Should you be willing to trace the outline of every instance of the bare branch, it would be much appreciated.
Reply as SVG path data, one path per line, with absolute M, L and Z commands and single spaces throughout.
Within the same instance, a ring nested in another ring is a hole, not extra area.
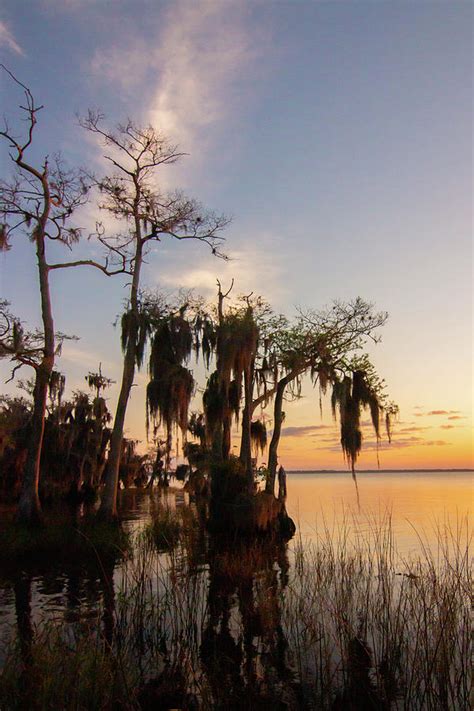
M 108 276 L 112 276 L 120 273 L 125 274 L 132 275 L 131 271 L 126 269 L 124 265 L 121 269 L 109 270 L 107 264 L 101 264 L 92 260 L 77 260 L 71 262 L 51 264 L 47 266 L 49 270 L 62 269 L 81 266 L 90 266 L 98 269 Z

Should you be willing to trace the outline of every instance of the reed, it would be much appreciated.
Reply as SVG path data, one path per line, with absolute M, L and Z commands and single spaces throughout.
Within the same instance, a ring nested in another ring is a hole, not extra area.
M 397 551 L 390 519 L 368 522 L 363 535 L 355 535 L 349 518 L 336 531 L 325 525 L 316 543 L 311 545 L 297 537 L 288 551 L 284 544 L 277 548 L 237 543 L 234 549 L 208 548 L 204 564 L 196 565 L 196 531 L 180 517 L 172 529 L 177 536 L 172 546 L 157 545 L 156 530 L 167 531 L 173 513 L 160 511 L 149 528 L 137 534 L 129 556 L 111 578 L 96 619 L 77 626 L 60 621 L 34 629 L 9 644 L 0 684 L 0 705 L 2 709 L 28 708 L 100 709 L 183 708 L 225 708 L 244 708 L 245 699 L 257 709 L 278 703 L 280 708 L 345 709 L 468 710 L 472 695 L 470 617 L 472 574 L 469 557 L 471 536 L 467 519 L 437 526 L 437 547 L 431 549 L 420 534 L 421 556 L 403 559 Z

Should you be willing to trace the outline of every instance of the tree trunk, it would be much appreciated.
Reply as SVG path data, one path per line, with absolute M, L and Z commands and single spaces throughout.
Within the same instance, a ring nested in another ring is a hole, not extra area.
M 55 339 L 49 285 L 49 272 L 45 254 L 45 233 L 38 228 L 36 236 L 36 248 L 40 287 L 41 307 L 44 335 L 44 348 L 42 362 L 36 370 L 36 376 L 34 392 L 34 404 L 32 418 L 32 430 L 28 445 L 28 453 L 24 473 L 20 498 L 16 515 L 17 522 L 32 525 L 41 523 L 42 515 L 39 497 L 40 463 L 44 431 L 47 399 L 49 382 L 54 365 Z
M 222 460 L 228 460 L 230 455 L 231 447 L 231 415 L 226 414 L 223 419 L 222 432 Z
M 265 489 L 266 492 L 274 494 L 275 483 L 278 461 L 278 447 L 280 439 L 283 420 L 283 399 L 286 386 L 290 380 L 289 376 L 286 376 L 279 381 L 277 386 L 274 405 L 274 425 L 272 438 L 269 447 L 269 451 L 268 470 Z
M 117 519 L 117 496 L 119 481 L 119 469 L 122 450 L 123 433 L 127 406 L 135 372 L 138 325 L 138 291 L 142 261 L 142 245 L 140 237 L 138 237 L 135 258 L 135 262 L 130 299 L 130 310 L 134 317 L 131 321 L 124 362 L 121 386 L 110 443 L 109 456 L 105 471 L 105 486 L 101 498 L 101 503 L 98 514 L 99 518 L 111 521 Z
M 42 521 L 42 514 L 39 496 L 40 465 L 41 453 L 44 431 L 44 426 L 49 378 L 47 372 L 39 368 L 36 372 L 36 379 L 34 391 L 34 403 L 31 426 L 31 431 L 28 444 L 28 453 L 23 476 L 21 493 L 16 514 L 16 522 L 31 525 L 39 525 Z
M 98 515 L 103 519 L 110 520 L 117 518 L 117 497 L 119 478 L 119 469 L 122 452 L 123 433 L 127 406 L 131 388 L 133 383 L 135 368 L 136 330 L 132 324 L 129 336 L 124 362 L 121 388 L 116 410 L 110 444 L 109 456 L 105 472 L 105 487 L 101 499 L 101 503 Z
M 253 491 L 254 477 L 252 466 L 251 445 L 251 423 L 252 407 L 253 381 L 254 361 L 252 358 L 252 362 L 249 368 L 247 368 L 244 374 L 244 382 L 245 402 L 242 417 L 242 432 L 241 441 L 240 460 L 244 466 L 250 491 Z

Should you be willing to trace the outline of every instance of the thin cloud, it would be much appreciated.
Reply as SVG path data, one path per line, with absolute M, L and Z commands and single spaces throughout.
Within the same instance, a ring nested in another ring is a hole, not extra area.
M 109 372 L 114 373 L 117 369 L 117 364 L 111 361 L 106 360 L 98 353 L 83 349 L 78 347 L 71 342 L 66 342 L 63 344 L 61 356 L 61 361 L 65 361 L 76 365 L 80 364 L 84 369 L 88 368 L 96 372 L 101 362 L 103 370 L 108 376 Z
M 243 3 L 214 0 L 205 0 L 198 3 L 178 2 L 172 3 L 166 18 L 155 61 L 160 73 L 149 114 L 153 125 L 159 126 L 188 150 L 195 146 L 198 135 L 224 119 L 243 99 L 239 92 L 239 81 L 259 55 L 262 45 L 262 38 L 247 20 L 247 11 Z
M 239 116 L 248 99 L 249 78 L 257 73 L 257 60 L 264 50 L 266 30 L 251 24 L 246 5 L 236 1 L 202 0 L 198 3 L 174 0 L 145 31 L 138 33 L 127 27 L 127 32 L 112 44 L 96 50 L 88 66 L 89 73 L 96 81 L 116 84 L 120 89 L 133 95 L 140 85 L 144 98 L 142 118 L 158 128 L 183 150 L 192 152 L 199 147 L 199 154 L 205 152 L 203 145 L 215 139 L 217 129 L 229 117 Z
M 412 427 L 406 427 L 399 429 L 394 428 L 394 432 L 395 436 L 399 434 L 404 434 L 424 431 L 430 429 L 432 429 L 432 427 L 415 426 L 410 426 Z
M 11 31 L 4 22 L 0 21 L 0 48 L 4 47 L 18 55 L 23 56 L 25 55 L 25 53 L 16 40 L 13 35 Z
M 453 415 L 455 416 L 450 416 L 446 419 L 451 420 L 456 420 L 467 419 L 466 416 L 465 416 Z
M 284 300 L 288 292 L 283 278 L 284 270 L 283 257 L 278 255 L 268 260 L 269 247 L 272 237 L 263 235 L 258 240 L 258 246 L 254 243 L 242 243 L 238 250 L 227 250 L 229 261 L 217 259 L 208 253 L 204 245 L 199 245 L 200 249 L 196 258 L 190 262 L 188 254 L 174 252 L 172 262 L 167 262 L 165 271 L 162 267 L 150 269 L 149 282 L 158 281 L 164 286 L 174 289 L 178 287 L 195 290 L 207 298 L 214 298 L 216 294 L 216 279 L 220 280 L 224 287 L 229 285 L 234 278 L 234 294 L 247 293 L 255 290 L 256 283 L 262 286 L 260 294 L 274 305 Z M 264 265 L 265 278 L 262 282 L 262 265 Z M 226 245 L 222 248 L 226 251 Z
M 283 428 L 281 434 L 286 437 L 300 437 L 308 435 L 314 436 L 318 431 L 332 428 L 328 425 L 309 425 L 307 426 L 291 426 Z
M 394 440 L 390 443 L 383 441 L 377 442 L 373 440 L 371 441 L 364 441 L 363 446 L 363 451 L 377 451 L 381 452 L 386 450 L 403 449 L 424 444 L 423 438 L 415 437 L 411 437 L 403 440 Z M 333 452 L 340 452 L 341 450 L 340 444 L 336 443 L 328 446 L 318 447 L 318 449 Z
M 431 440 L 427 441 L 420 437 L 414 436 L 401 439 L 393 439 L 391 443 L 384 441 L 379 441 L 378 443 L 374 440 L 364 440 L 363 447 L 363 451 L 380 451 L 378 452 L 400 449 L 404 449 L 416 446 L 431 446 L 429 447 L 448 446 L 452 443 L 442 440 Z M 327 440 L 329 446 L 319 446 L 318 449 L 327 451 L 336 452 L 340 451 L 340 444 L 332 444 L 330 440 Z
M 436 409 L 425 413 L 414 413 L 414 417 L 435 416 L 441 416 L 450 415 L 449 419 L 458 419 L 455 416 L 460 414 L 460 411 L 456 410 L 448 410 Z

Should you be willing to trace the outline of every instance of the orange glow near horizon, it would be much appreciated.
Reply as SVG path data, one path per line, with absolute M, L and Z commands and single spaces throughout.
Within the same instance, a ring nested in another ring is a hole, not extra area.
M 363 446 L 356 466 L 357 470 L 398 469 L 474 469 L 474 463 L 472 419 L 467 410 L 433 409 L 426 408 L 422 411 L 404 405 L 400 420 L 394 424 L 392 442 L 388 443 L 386 433 L 382 430 L 377 462 L 376 441 L 370 424 L 365 417 L 362 422 Z M 289 404 L 279 448 L 279 461 L 288 470 L 310 470 L 321 469 L 348 470 L 339 442 L 339 427 L 328 412 L 324 410 L 322 420 L 309 399 L 304 399 L 294 404 Z M 139 449 L 144 452 L 153 444 L 147 441 L 144 426 L 144 405 L 142 388 L 137 388 L 132 397 L 127 415 L 126 436 L 139 440 Z M 238 454 L 240 446 L 240 429 L 233 432 L 233 453 Z M 268 450 L 257 459 L 259 465 L 267 462 Z M 268 440 L 271 435 L 271 420 L 268 426 Z M 200 402 L 196 402 L 192 409 L 199 409 Z M 109 406 L 114 407 L 112 399 Z M 270 415 L 271 407 L 266 414 Z
M 430 428 L 427 435 L 412 444 L 406 437 L 395 428 L 391 445 L 384 438 L 380 443 L 378 457 L 372 436 L 367 436 L 367 448 L 363 446 L 356 467 L 361 470 L 367 469 L 474 469 L 474 462 L 472 428 L 466 425 L 457 431 L 442 435 L 443 431 L 436 428 Z M 279 457 L 282 464 L 289 469 L 347 469 L 339 444 L 337 435 L 335 432 L 332 445 L 324 444 L 320 446 L 317 438 L 289 436 L 282 438 L 279 450 Z
M 428 425 L 425 417 L 418 429 L 422 431 L 416 435 L 409 433 L 410 427 L 404 427 L 403 423 L 395 425 L 391 445 L 384 434 L 379 444 L 378 455 L 374 437 L 366 423 L 363 427 L 364 443 L 356 465 L 358 470 L 398 469 L 474 469 L 474 461 L 472 428 L 470 424 L 457 425 L 455 429 L 443 430 L 443 425 Z M 286 469 L 293 470 L 331 469 L 340 470 L 348 470 L 339 442 L 338 428 L 335 423 L 311 426 L 287 427 L 291 431 L 301 431 L 302 434 L 283 434 L 279 448 L 279 461 Z M 234 433 L 234 452 L 238 452 L 240 442 L 238 433 Z M 267 453 L 259 457 L 259 464 L 266 463 Z
M 459 403 L 440 396 L 436 400 L 436 405 L 422 407 L 414 404 L 406 395 L 401 400 L 399 421 L 394 422 L 392 444 L 388 443 L 386 433 L 382 427 L 377 463 L 377 450 L 373 429 L 365 413 L 362 418 L 363 446 L 356 466 L 358 470 L 397 469 L 474 469 L 473 432 L 470 402 Z M 282 432 L 279 449 L 279 461 L 288 470 L 316 470 L 320 469 L 347 470 L 339 442 L 339 424 L 333 420 L 328 399 L 323 398 L 323 414 L 322 418 L 311 388 L 301 400 L 287 404 L 287 413 Z M 147 379 L 145 373 L 137 373 L 136 380 L 138 387 L 133 390 L 128 409 L 125 436 L 138 440 L 140 451 L 144 453 L 153 446 L 152 440 L 147 441 L 145 429 L 145 401 L 144 396 Z M 238 454 L 240 447 L 240 428 L 236 428 L 233 434 L 233 453 Z M 271 436 L 271 404 L 265 411 L 269 440 Z M 202 409 L 201 399 L 197 397 L 191 406 L 191 412 Z M 116 392 L 110 392 L 109 409 L 114 413 Z M 258 460 L 259 465 L 267 462 L 268 450 Z M 257 411 L 254 416 L 258 418 L 262 414 Z

